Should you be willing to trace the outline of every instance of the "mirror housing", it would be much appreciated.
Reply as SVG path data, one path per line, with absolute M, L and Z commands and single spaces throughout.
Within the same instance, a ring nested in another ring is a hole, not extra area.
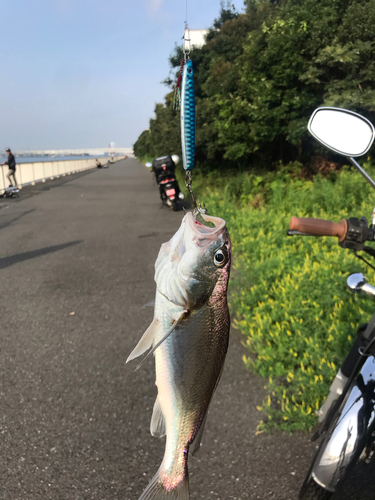
M 370 148 L 374 140 L 375 135 L 375 131 L 371 122 L 357 113 L 345 109 L 330 107 L 323 107 L 315 109 L 309 121 L 308 126 L 309 132 L 321 143 L 328 148 L 337 153 L 347 157 L 355 157 L 364 155 Z

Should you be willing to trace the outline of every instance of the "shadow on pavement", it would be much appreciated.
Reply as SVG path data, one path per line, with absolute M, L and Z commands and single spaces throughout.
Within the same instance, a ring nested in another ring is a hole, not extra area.
M 52 180 L 50 179 L 45 182 L 38 182 L 34 185 L 29 185 L 23 186 L 19 194 L 19 198 L 0 198 L 0 209 L 8 206 L 14 203 L 18 203 L 41 193 L 49 190 L 54 188 L 63 186 L 67 183 L 77 179 L 88 175 L 98 170 L 94 168 L 93 169 L 87 170 L 80 172 L 59 177 Z
M 77 240 L 58 245 L 55 245 L 34 250 L 17 254 L 11 256 L 0 258 L 0 269 L 4 269 L 12 265 L 28 260 L 45 255 L 51 253 L 62 250 L 68 247 L 81 243 L 84 240 Z
M 30 213 L 35 211 L 35 209 L 29 209 L 31 210 L 24 211 L 18 214 L 14 217 L 7 221 L 2 223 L 0 223 L 0 229 L 2 229 L 8 226 L 9 226 L 24 216 Z M 9 214 L 4 213 L 6 214 L 2 215 L 1 216 L 9 217 Z

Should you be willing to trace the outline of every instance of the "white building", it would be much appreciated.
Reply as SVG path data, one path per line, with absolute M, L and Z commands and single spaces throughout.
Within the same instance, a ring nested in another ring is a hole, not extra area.
M 198 48 L 202 47 L 205 43 L 205 37 L 209 31 L 208 29 L 196 29 L 194 30 L 190 29 L 190 48 L 194 47 Z M 185 40 L 185 50 L 189 50 L 189 42 Z

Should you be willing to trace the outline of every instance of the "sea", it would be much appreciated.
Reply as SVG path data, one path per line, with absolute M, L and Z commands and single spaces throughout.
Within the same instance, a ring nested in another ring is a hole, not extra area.
M 50 161 L 76 160 L 88 159 L 92 158 L 96 159 L 97 158 L 110 158 L 106 155 L 100 156 L 91 156 L 87 155 L 83 156 L 82 155 L 78 156 L 70 156 L 45 156 L 37 157 L 39 156 L 28 157 L 24 156 L 20 157 L 15 156 L 16 164 L 23 163 Z M 7 161 L 7 157 L 0 157 L 0 163 Z

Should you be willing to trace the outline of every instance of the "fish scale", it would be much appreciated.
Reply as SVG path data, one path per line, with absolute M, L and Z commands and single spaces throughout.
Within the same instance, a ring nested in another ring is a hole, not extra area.
M 182 148 L 183 164 L 185 171 L 189 171 L 193 169 L 194 165 L 195 149 L 195 101 L 193 65 L 191 60 L 188 60 L 185 65 L 183 70 L 181 96 L 181 113 L 180 117 L 181 123 L 181 138 Z

